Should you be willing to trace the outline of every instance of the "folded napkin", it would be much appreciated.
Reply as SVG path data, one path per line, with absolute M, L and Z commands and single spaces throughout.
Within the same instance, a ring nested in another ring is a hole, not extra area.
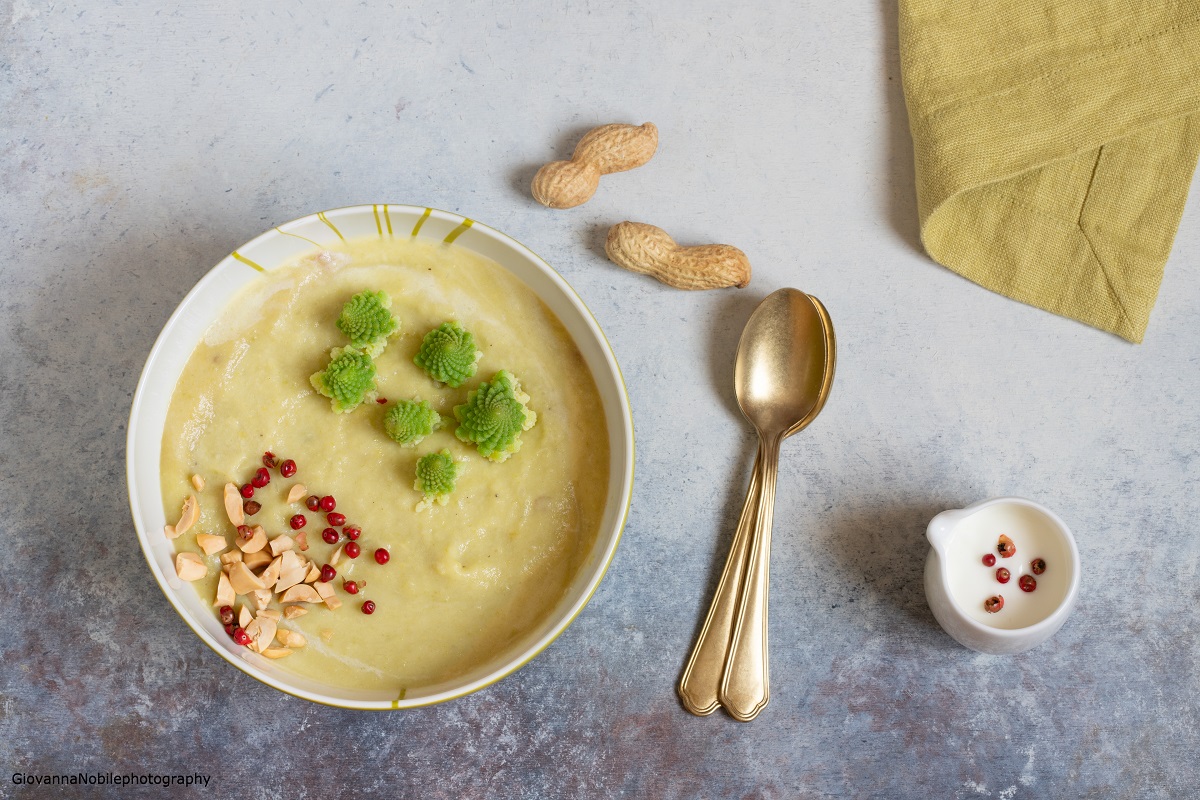
M 932 259 L 995 292 L 1140 342 L 1157 294 L 1200 149 L 1200 3 L 1195 0 L 900 0 L 900 39 L 903 80 L 914 144 L 921 238 Z

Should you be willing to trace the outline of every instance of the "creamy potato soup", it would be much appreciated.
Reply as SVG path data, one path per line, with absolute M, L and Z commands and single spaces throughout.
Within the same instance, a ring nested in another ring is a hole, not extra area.
M 460 247 L 409 240 L 372 240 L 310 255 L 282 269 L 264 273 L 232 302 L 190 357 L 171 400 L 162 447 L 162 495 L 168 523 L 178 519 L 184 498 L 195 494 L 200 508 L 198 521 L 174 540 L 179 553 L 196 553 L 206 570 L 192 585 L 208 603 L 214 602 L 225 556 L 237 550 L 238 534 L 225 509 L 223 487 L 251 483 L 266 451 L 296 463 L 293 477 L 269 469 L 270 482 L 253 493 L 262 510 L 245 519 L 246 526 L 262 525 L 269 539 L 305 532 L 308 550 L 292 550 L 321 568 L 346 541 L 345 528 L 359 527 L 361 554 L 352 560 L 343 552 L 329 583 L 341 608 L 301 602 L 305 615 L 277 620 L 279 634 L 270 645 L 281 668 L 347 688 L 405 691 L 450 680 L 492 660 L 542 620 L 558 602 L 595 540 L 607 494 L 609 448 L 601 400 L 589 370 L 561 323 L 530 289 L 497 264 Z M 346 300 L 364 290 L 387 292 L 402 330 L 376 359 L 378 396 L 348 413 L 334 413 L 329 399 L 315 392 L 309 377 L 327 366 L 331 350 L 348 344 L 335 323 Z M 456 437 L 453 407 L 501 369 L 516 375 L 537 423 L 521 435 L 522 448 L 505 461 L 496 464 Z M 449 320 L 472 332 L 481 357 L 476 374 L 456 388 L 436 383 L 412 361 L 426 333 Z M 384 433 L 384 415 L 396 400 L 426 399 L 445 422 L 415 447 L 400 446 Z M 459 466 L 459 478 L 447 504 L 416 510 L 423 494 L 413 489 L 417 459 L 445 448 Z M 332 496 L 345 520 L 335 546 L 323 541 L 327 512 L 306 508 L 307 495 Z M 223 535 L 228 548 L 205 555 L 196 535 Z M 259 614 L 252 595 L 239 595 L 232 607 Z M 267 607 L 269 618 L 286 609 L 276 593 Z M 298 483 L 306 487 L 297 502 L 287 503 L 288 492 Z M 379 547 L 391 555 L 384 565 L 373 557 Z M 304 514 L 305 527 L 293 530 L 292 517 Z M 357 595 L 346 592 L 344 580 L 360 585 Z M 376 605 L 371 615 L 361 612 L 367 599 Z M 253 574 L 266 569 L 259 555 Z

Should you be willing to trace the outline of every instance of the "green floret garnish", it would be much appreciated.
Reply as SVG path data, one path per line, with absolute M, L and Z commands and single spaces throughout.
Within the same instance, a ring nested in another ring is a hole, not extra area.
M 444 449 L 436 453 L 430 453 L 420 458 L 417 463 L 414 489 L 423 493 L 424 497 L 417 507 L 418 511 L 429 507 L 435 502 L 441 505 L 447 505 L 449 494 L 454 490 L 460 467 L 453 459 L 448 449 Z
M 460 424 L 455 433 L 460 440 L 476 444 L 480 454 L 495 462 L 502 462 L 521 448 L 520 434 L 535 425 L 537 414 L 525 406 L 530 397 L 522 391 L 518 379 L 509 372 L 502 370 L 496 373 L 490 382 L 482 382 L 478 389 L 469 392 L 466 404 L 455 406 L 453 411 Z
M 412 400 L 401 400 L 388 410 L 384 423 L 385 430 L 389 437 L 403 446 L 414 446 L 442 425 L 442 418 L 427 401 Z
M 399 323 L 389 310 L 391 303 L 389 296 L 383 291 L 372 292 L 368 290 L 355 295 L 346 302 L 336 323 L 337 327 L 350 339 L 352 346 L 363 351 L 373 358 L 381 354 L 389 337 L 396 335 L 399 331 Z
M 309 378 L 313 386 L 322 395 L 330 398 L 333 410 L 338 413 L 349 412 L 375 394 L 375 383 L 376 367 L 370 356 L 360 350 L 353 347 L 331 349 L 329 366 L 323 371 L 315 373 Z
M 457 320 L 444 323 L 426 334 L 414 360 L 432 379 L 457 388 L 461 383 L 475 374 L 477 361 L 483 356 L 482 352 L 477 350 L 473 335 L 461 327 Z

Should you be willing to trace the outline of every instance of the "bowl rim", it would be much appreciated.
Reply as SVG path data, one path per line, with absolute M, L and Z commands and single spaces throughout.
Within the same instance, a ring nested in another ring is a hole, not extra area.
M 1026 506 L 1044 515 L 1052 522 L 1067 545 L 1071 558 L 1072 578 L 1064 597 L 1051 613 L 1032 625 L 1016 628 L 996 628 L 980 622 L 971 616 L 955 598 L 950 588 L 947 565 L 943 564 L 938 570 L 938 579 L 950 606 L 962 621 L 975 633 L 998 640 L 1016 640 L 1039 635 L 1048 629 L 1053 633 L 1072 610 L 1080 587 L 1082 566 L 1077 544 L 1069 527 L 1056 513 L 1047 507 L 1030 499 L 1014 496 L 1002 496 L 982 500 L 958 510 L 961 515 L 954 523 L 951 530 L 967 518 L 987 507 L 1003 503 Z M 931 549 L 942 558 L 937 545 Z M 928 524 L 932 527 L 937 517 Z
M 634 479 L 636 439 L 628 388 L 610 341 L 589 307 L 570 283 L 528 246 L 504 232 L 463 215 L 433 207 L 399 203 L 373 204 L 360 203 L 312 212 L 274 226 L 224 256 L 195 283 L 171 313 L 147 355 L 131 403 L 126 440 L 126 477 L 129 506 L 140 550 L 158 586 L 176 612 L 199 639 L 223 659 L 256 680 L 293 697 L 342 709 L 383 711 L 425 707 L 450 701 L 481 690 L 516 672 L 542 653 L 576 620 L 593 597 L 613 561 L 629 517 Z M 261 673 L 257 666 L 218 645 L 204 629 L 197 625 L 175 596 L 164 573 L 151 555 L 149 540 L 138 511 L 142 503 L 136 491 L 134 455 L 138 438 L 137 421 L 145 400 L 148 381 L 169 336 L 195 297 L 218 278 L 218 271 L 231 261 L 239 261 L 261 272 L 264 268 L 242 256 L 240 251 L 253 250 L 258 243 L 289 234 L 282 229 L 319 220 L 345 240 L 327 216 L 354 213 L 374 213 L 377 226 L 381 206 L 391 232 L 390 209 L 421 216 L 413 232 L 413 238 L 426 221 L 435 216 L 456 225 L 444 241 L 451 243 L 468 228 L 510 247 L 554 283 L 577 312 L 599 345 L 605 362 L 619 388 L 617 416 L 622 420 L 626 457 L 621 465 L 621 483 L 618 498 L 623 501 L 615 531 L 607 534 L 609 542 L 583 592 L 558 621 L 529 647 L 487 674 L 460 687 L 447 689 L 418 701 L 406 701 L 403 696 L 389 701 L 337 698 L 292 686 L 269 674 Z

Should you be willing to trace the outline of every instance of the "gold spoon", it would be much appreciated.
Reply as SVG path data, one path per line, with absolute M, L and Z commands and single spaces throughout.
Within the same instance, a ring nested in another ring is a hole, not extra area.
M 765 543 L 757 533 L 762 481 L 764 444 L 762 430 L 759 424 L 760 444 L 746 499 L 728 557 L 705 622 L 680 681 L 679 693 L 685 707 L 694 714 L 708 715 L 724 702 L 733 717 L 748 722 L 765 706 L 768 699 L 766 649 L 766 576 L 770 528 L 769 515 L 765 529 Z M 783 289 L 764 300 L 752 316 L 739 343 L 735 380 L 740 407 L 753 423 L 769 394 L 793 414 L 804 411 L 783 433 L 780 440 L 805 428 L 819 413 L 827 400 L 836 362 L 835 335 L 828 313 L 819 300 L 792 289 Z M 753 650 L 743 646 L 736 661 L 731 652 L 735 628 L 745 640 L 752 636 L 754 622 L 739 622 L 739 618 L 753 616 L 761 631 L 761 657 L 753 659 Z M 758 583 L 744 585 L 759 611 L 742 603 L 743 577 L 751 550 L 761 562 L 752 574 Z M 773 348 L 751 339 L 783 339 Z M 773 505 L 774 472 L 772 468 L 770 501 Z M 738 676 L 729 681 L 727 663 Z M 759 385 L 764 375 L 769 386 Z

